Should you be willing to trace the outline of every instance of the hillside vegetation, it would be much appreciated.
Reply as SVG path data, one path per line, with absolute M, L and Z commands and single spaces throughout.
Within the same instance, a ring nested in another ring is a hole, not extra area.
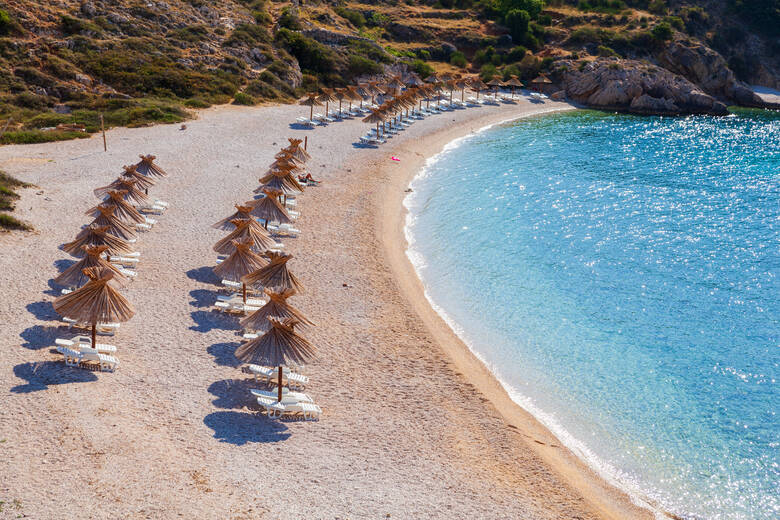
M 0 0 L 0 128 L 12 120 L 0 143 L 35 142 L 85 136 L 78 128 L 57 125 L 84 125 L 86 132 L 98 131 L 101 112 L 108 127 L 182 121 L 190 116 L 188 109 L 230 102 L 249 105 L 264 101 L 290 101 L 319 86 L 341 86 L 361 78 L 406 66 L 424 76 L 434 71 L 458 71 L 529 79 L 562 59 L 586 62 L 602 57 L 648 61 L 668 67 L 675 55 L 665 51 L 672 41 L 721 54 L 738 79 L 776 88 L 780 66 L 780 0 L 677 1 L 673 0 L 421 0 L 358 2 L 353 1 L 292 3 L 261 0 L 84 0 Z

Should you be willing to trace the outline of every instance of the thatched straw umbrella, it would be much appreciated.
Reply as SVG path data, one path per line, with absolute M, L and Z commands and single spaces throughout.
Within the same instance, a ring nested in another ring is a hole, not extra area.
M 329 102 L 336 101 L 336 99 L 332 90 L 322 87 L 322 93 L 316 98 L 320 103 L 324 102 L 326 107 L 325 112 L 325 116 L 329 118 Z
M 308 96 L 304 98 L 298 103 L 301 105 L 310 107 L 310 116 L 309 120 L 312 120 L 313 116 L 313 106 L 321 106 L 321 104 L 317 98 L 316 93 L 312 93 L 307 95 Z
M 131 222 L 142 223 L 146 221 L 145 217 L 139 213 L 137 209 L 124 198 L 127 192 L 111 190 L 107 192 L 105 200 L 99 205 L 89 209 L 85 214 L 89 216 L 98 217 L 101 215 L 101 208 L 106 208 L 111 207 L 114 209 L 113 214 L 116 218 L 126 222 Z
M 91 336 L 93 349 L 96 344 L 96 328 L 98 323 L 127 322 L 135 313 L 133 307 L 125 297 L 120 294 L 118 290 L 109 283 L 114 278 L 115 274 L 114 270 L 97 267 L 91 267 L 83 271 L 91 280 L 80 288 L 68 294 L 59 297 L 53 302 L 54 310 L 61 315 L 75 320 L 81 323 L 87 323 L 92 325 Z
M 303 172 L 304 170 L 300 168 L 293 168 L 287 167 L 273 170 L 265 176 L 259 179 L 261 184 L 254 192 L 263 192 L 267 191 L 278 192 L 279 200 L 284 204 L 287 196 L 299 192 L 303 192 L 303 188 L 292 174 L 293 171 L 298 172 Z
M 259 269 L 268 264 L 268 261 L 261 256 L 251 250 L 254 245 L 252 239 L 247 237 L 241 240 L 234 240 L 233 243 L 235 250 L 223 261 L 213 269 L 214 273 L 218 275 L 222 279 L 242 283 L 242 290 L 243 302 L 246 303 L 247 293 L 246 284 L 242 279 L 242 277 Z
M 232 232 L 222 239 L 217 242 L 213 248 L 217 253 L 229 255 L 235 251 L 234 241 L 241 241 L 249 237 L 253 242 L 252 250 L 259 253 L 278 247 L 280 245 L 270 237 L 266 229 L 253 218 L 248 219 L 235 219 L 230 222 L 236 227 Z
M 228 231 L 235 230 L 235 225 L 231 222 L 237 218 L 243 220 L 248 219 L 253 219 L 251 213 L 252 207 L 247 205 L 234 205 L 237 211 L 227 217 L 212 225 L 213 228 Z
M 540 75 L 531 81 L 531 85 L 539 92 L 544 88 L 543 85 L 552 84 L 552 81 L 542 72 Z
M 335 88 L 334 96 L 339 103 L 339 109 L 338 114 L 340 118 L 342 114 L 342 105 L 343 101 L 349 99 L 348 92 L 346 88 Z
M 362 121 L 370 124 L 376 123 L 377 127 L 377 138 L 380 134 L 379 131 L 380 123 L 384 124 L 387 117 L 384 111 L 380 109 L 372 109 L 371 113 L 366 117 L 362 119 Z
M 391 90 L 393 96 L 397 95 L 399 90 L 405 87 L 405 85 L 398 76 L 394 76 L 387 84 L 387 88 Z
M 303 291 L 303 286 L 297 278 L 287 269 L 287 262 L 294 257 L 290 254 L 270 251 L 264 254 L 271 260 L 268 264 L 242 277 L 242 281 L 249 285 L 256 286 L 261 285 L 266 288 L 277 292 L 281 292 L 287 290 Z
M 299 146 L 303 143 L 303 139 L 288 138 L 290 145 L 282 150 L 284 151 L 288 151 L 298 160 L 304 163 L 308 161 L 311 157 L 303 147 Z
M 265 332 L 270 328 L 269 317 L 273 317 L 281 319 L 290 318 L 296 319 L 302 327 L 314 325 L 299 310 L 292 306 L 286 300 L 296 293 L 293 289 L 278 292 L 268 289 L 263 290 L 269 298 L 269 301 L 262 307 L 240 321 L 240 324 L 244 329 Z
M 269 222 L 277 221 L 280 223 L 289 223 L 293 221 L 283 205 L 279 202 L 278 197 L 282 192 L 266 189 L 262 192 L 266 195 L 262 198 L 247 202 L 244 204 L 251 207 L 251 215 L 261 219 L 265 222 L 263 226 L 267 229 Z
M 121 176 L 107 186 L 96 188 L 93 192 L 95 196 L 102 199 L 106 197 L 109 191 L 124 191 L 127 193 L 124 196 L 125 200 L 138 204 L 145 204 L 148 200 L 147 195 L 139 189 L 137 180 L 131 177 Z
M 121 220 L 114 214 L 116 207 L 112 206 L 97 205 L 96 207 L 98 215 L 93 221 L 92 224 L 99 226 L 107 226 L 109 233 L 125 240 L 130 240 L 136 237 L 136 231 L 129 225 Z
M 148 177 L 152 176 L 163 177 L 168 174 L 153 162 L 157 158 L 152 155 L 139 155 L 141 161 L 135 165 L 138 173 Z
M 470 88 L 476 93 L 476 98 L 478 102 L 479 96 L 481 90 L 485 90 L 489 87 L 479 78 L 477 77 L 472 80 L 470 84 Z
M 84 271 L 86 268 L 97 267 L 115 271 L 115 280 L 120 281 L 123 283 L 127 281 L 126 277 L 120 273 L 119 268 L 107 261 L 102 255 L 109 249 L 106 245 L 96 246 L 88 246 L 86 245 L 81 247 L 86 254 L 83 258 L 65 270 L 53 280 L 57 284 L 66 287 L 73 288 L 77 288 L 87 283 L 90 279 Z
M 79 232 L 74 241 L 63 245 L 63 250 L 76 257 L 82 257 L 86 254 L 82 246 L 99 246 L 104 245 L 108 247 L 107 254 L 112 255 L 118 255 L 132 253 L 134 248 L 125 240 L 108 233 L 108 226 L 101 226 L 92 224 Z
M 373 106 L 375 99 L 376 95 L 377 96 L 385 94 L 385 91 L 378 86 L 379 81 L 372 81 L 368 83 L 368 87 L 371 97 L 371 102 Z
M 282 401 L 282 390 L 283 366 L 291 364 L 304 364 L 314 357 L 316 350 L 306 339 L 296 333 L 293 328 L 299 323 L 295 318 L 278 319 L 273 317 L 269 317 L 270 329 L 262 335 L 239 346 L 235 353 L 236 358 L 246 363 L 278 367 L 278 401 Z
M 504 84 L 502 81 L 497 78 L 492 78 L 486 85 L 494 87 L 494 99 L 497 100 L 497 93 L 500 86 L 501 88 Z
M 136 180 L 139 188 L 146 190 L 155 184 L 154 180 L 138 171 L 137 166 L 133 165 L 134 166 L 123 166 L 124 175 L 132 178 Z
M 523 87 L 523 83 L 519 80 L 517 76 L 513 75 L 511 75 L 509 80 L 505 82 L 505 86 L 506 85 L 511 87 L 511 93 L 513 99 L 514 97 L 516 87 L 517 88 L 521 88 Z

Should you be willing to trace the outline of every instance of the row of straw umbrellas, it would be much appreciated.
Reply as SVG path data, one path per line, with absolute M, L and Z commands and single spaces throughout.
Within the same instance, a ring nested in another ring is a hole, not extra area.
M 131 166 L 124 166 L 120 175 L 108 185 L 94 189 L 94 194 L 101 201 L 84 213 L 94 219 L 83 227 L 72 241 L 63 245 L 62 250 L 79 259 L 55 278 L 54 283 L 64 288 L 53 303 L 54 309 L 63 317 L 91 329 L 91 347 L 96 348 L 96 333 L 101 325 L 127 322 L 135 313 L 134 308 L 120 291 L 136 275 L 134 271 L 122 267 L 123 263 L 137 262 L 139 253 L 134 251 L 139 229 L 148 230 L 150 220 L 143 212 L 151 210 L 157 213 L 164 209 L 161 201 L 150 201 L 147 190 L 155 184 L 155 178 L 166 176 L 166 172 L 154 163 L 155 157 L 151 155 L 141 155 L 141 161 Z
M 311 158 L 298 139 L 289 139 L 289 145 L 279 151 L 270 167 L 259 179 L 259 185 L 255 191 L 259 197 L 235 206 L 236 211 L 218 222 L 212 227 L 230 232 L 214 245 L 214 252 L 224 256 L 213 270 L 221 280 L 241 285 L 241 293 L 226 298 L 244 316 L 239 322 L 248 339 L 235 350 L 235 356 L 244 363 L 278 368 L 278 402 L 282 402 L 283 384 L 283 367 L 300 366 L 312 360 L 316 349 L 299 331 L 313 324 L 287 300 L 304 289 L 301 283 L 287 266 L 293 255 L 281 251 L 284 246 L 275 239 L 276 235 L 269 231 L 269 225 L 291 223 L 293 219 L 290 208 L 298 195 L 305 189 L 296 178 L 306 172 L 305 163 Z M 267 295 L 267 301 L 247 300 L 250 293 Z
M 449 91 L 449 101 L 452 102 L 453 92 L 460 90 L 463 103 L 467 87 L 475 92 L 478 100 L 481 92 L 492 88 L 497 96 L 498 89 L 507 87 L 511 89 L 512 98 L 514 98 L 515 90 L 524 86 L 517 76 L 511 76 L 506 82 L 494 77 L 486 83 L 477 76 L 466 77 L 459 74 L 434 74 L 423 80 L 416 73 L 410 73 L 405 77 L 393 76 L 386 80 L 376 80 L 342 88 L 321 88 L 319 93 L 310 93 L 298 103 L 310 107 L 309 120 L 313 120 L 315 106 L 325 106 L 325 118 L 330 116 L 330 104 L 338 102 L 339 108 L 335 115 L 340 118 L 346 113 L 342 111 L 343 104 L 348 103 L 348 114 L 352 114 L 352 105 L 358 103 L 360 112 L 364 112 L 363 103 L 369 103 L 370 113 L 363 121 L 377 124 L 377 134 L 380 125 L 406 111 L 414 108 L 418 101 L 422 110 L 422 102 L 426 101 L 429 109 L 431 99 L 441 101 L 443 94 Z M 546 75 L 542 74 L 530 82 L 532 87 L 540 89 L 542 85 L 552 83 Z M 375 104 L 376 99 L 385 100 L 379 105 Z

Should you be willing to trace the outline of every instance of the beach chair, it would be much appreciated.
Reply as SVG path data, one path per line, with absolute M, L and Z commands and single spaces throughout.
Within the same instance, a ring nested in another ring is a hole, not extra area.
M 101 371 L 113 371 L 119 364 L 119 360 L 112 356 L 100 353 L 95 349 L 85 347 L 80 350 L 81 357 L 80 364 L 92 364 L 97 363 L 99 366 Z
M 65 347 L 73 350 L 80 351 L 84 348 L 92 348 L 91 341 L 91 337 L 87 336 L 77 336 L 71 339 L 59 338 L 55 339 L 55 344 L 58 346 Z M 117 351 L 117 347 L 109 344 L 96 343 L 95 348 L 99 353 L 108 354 L 112 354 Z
M 294 237 L 300 234 L 300 230 L 291 226 L 289 223 L 283 223 L 285 224 L 271 225 L 268 226 L 268 230 L 272 232 L 277 235 L 289 236 Z
M 301 402 L 307 402 L 314 403 L 313 398 L 307 394 L 300 392 L 291 391 L 287 388 L 283 388 L 282 395 L 282 403 Z M 273 391 L 268 391 L 256 389 L 250 389 L 250 393 L 257 398 L 267 399 L 276 401 L 278 398 L 278 393 Z
M 312 120 L 302 116 L 296 118 L 296 122 L 305 126 L 315 126 L 316 122 Z
M 96 327 L 96 332 L 101 335 L 106 335 L 113 336 L 116 330 L 120 327 L 120 323 L 98 323 Z M 62 321 L 67 324 L 69 329 L 72 328 L 87 329 L 91 330 L 92 325 L 78 322 L 76 320 L 63 316 Z
M 108 259 L 109 262 L 118 266 L 127 267 L 135 267 L 139 262 L 138 258 L 122 256 L 109 256 Z
M 255 380 L 264 382 L 268 384 L 278 384 L 278 367 L 266 367 L 258 365 L 248 365 L 249 372 L 253 374 Z M 293 372 L 287 367 L 283 367 L 283 377 L 282 384 L 287 386 L 292 389 L 296 388 L 303 391 L 310 378 L 299 373 Z
M 72 349 L 64 346 L 57 346 L 56 349 L 59 353 L 64 355 L 64 361 L 67 366 L 78 366 L 81 361 L 82 356 L 81 352 Z
M 213 305 L 214 310 L 221 312 L 237 314 L 244 314 L 252 312 L 259 310 L 261 306 L 245 304 L 243 302 L 239 303 L 233 302 L 218 301 Z
M 137 231 L 144 231 L 142 232 L 150 231 L 152 227 L 150 224 L 146 223 L 137 223 L 136 222 L 135 227 Z
M 160 215 L 165 212 L 167 208 L 162 206 L 159 206 L 155 204 L 148 204 L 142 205 L 137 207 L 138 211 L 142 213 L 148 213 L 153 214 Z
M 269 418 L 280 418 L 285 415 L 298 415 L 303 417 L 307 421 L 319 420 L 323 410 L 317 405 L 313 403 L 304 402 L 300 402 L 285 404 L 285 403 L 262 398 L 258 398 L 257 402 L 266 412 Z
M 242 294 L 233 293 L 229 295 L 218 295 L 217 298 L 218 301 L 222 301 L 228 303 L 244 303 Z M 264 299 L 260 298 L 254 298 L 248 297 L 246 302 L 248 305 L 259 306 L 263 306 L 268 302 Z

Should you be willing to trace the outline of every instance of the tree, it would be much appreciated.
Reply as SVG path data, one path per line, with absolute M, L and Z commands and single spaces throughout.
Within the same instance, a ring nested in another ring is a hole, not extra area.
M 528 32 L 530 20 L 531 19 L 530 15 L 527 11 L 518 9 L 512 9 L 505 15 L 505 22 L 509 30 L 512 37 L 515 42 L 520 42 L 524 41 L 525 37 Z
M 500 0 L 501 11 L 506 15 L 513 10 L 520 10 L 525 11 L 529 15 L 531 19 L 536 19 L 542 11 L 544 5 L 542 0 Z

